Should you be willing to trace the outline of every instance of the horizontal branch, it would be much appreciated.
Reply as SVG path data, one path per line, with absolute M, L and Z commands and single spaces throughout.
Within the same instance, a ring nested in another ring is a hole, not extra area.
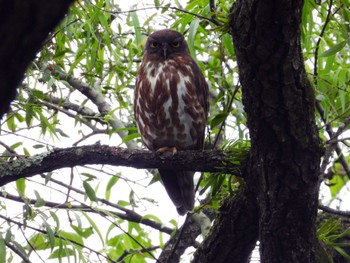
M 192 151 L 179 151 L 172 157 L 165 157 L 154 152 L 143 150 L 134 150 L 123 148 L 113 147 L 105 145 L 95 144 L 86 146 L 63 148 L 55 148 L 50 151 L 40 154 L 28 157 L 24 157 L 6 162 L 0 163 L 0 187 L 6 184 L 21 178 L 30 177 L 38 174 L 50 172 L 62 168 L 88 165 L 105 164 L 119 166 L 131 167 L 139 169 L 160 168 L 205 172 L 217 172 L 234 174 L 240 176 L 239 171 L 239 163 L 242 158 L 242 154 L 235 152 L 225 152 L 218 150 Z
M 112 211 L 108 211 L 108 215 L 113 215 L 127 221 L 138 223 L 145 225 L 170 235 L 174 229 L 168 227 L 149 218 L 145 218 L 139 214 L 134 211 L 129 209 L 123 208 L 123 212 Z M 91 207 L 84 204 L 78 205 L 74 205 L 66 203 L 58 203 L 50 201 L 45 200 L 44 206 L 56 209 L 63 209 L 72 211 L 74 210 L 79 211 L 83 211 L 92 213 L 101 214 L 101 211 L 94 209 Z M 23 198 L 19 196 L 13 195 L 4 191 L 0 192 L 0 197 L 17 202 L 23 203 L 24 202 Z M 119 209 L 118 205 L 117 205 L 106 200 L 101 198 L 97 198 L 97 201 L 112 207 Z M 37 199 L 29 199 L 25 201 L 33 205 L 36 203 Z M 79 191 L 79 193 L 83 194 L 83 191 Z

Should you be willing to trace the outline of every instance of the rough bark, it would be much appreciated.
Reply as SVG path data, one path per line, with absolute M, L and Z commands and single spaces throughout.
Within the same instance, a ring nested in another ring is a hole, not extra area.
M 113 147 L 105 145 L 96 144 L 87 146 L 63 148 L 56 148 L 48 152 L 28 157 L 19 157 L 10 161 L 1 163 L 0 166 L 0 187 L 15 180 L 53 171 L 57 169 L 78 166 L 97 164 L 106 164 L 144 169 L 149 168 L 171 168 L 179 170 L 204 171 L 228 173 L 239 175 L 240 169 L 238 165 L 230 162 L 234 159 L 235 163 L 239 162 L 242 157 L 239 153 L 236 159 L 232 157 L 233 153 L 216 150 L 196 151 L 180 151 L 171 158 L 166 157 L 150 151 L 144 150 L 132 150 L 124 148 Z
M 315 124 L 314 107 L 314 95 L 312 89 L 307 84 L 300 45 L 300 25 L 303 0 L 268 0 L 264 1 L 254 0 L 238 0 L 233 9 L 230 23 L 238 64 L 244 104 L 247 115 L 247 122 L 251 138 L 251 150 L 248 158 L 246 179 L 249 189 L 256 193 L 259 215 L 259 231 L 261 262 L 315 262 L 316 239 L 315 233 L 318 198 L 318 184 L 320 151 L 317 128 Z
M 20 0 L 0 0 L 0 34 L 1 38 L 0 45 L 0 96 L 1 100 L 0 109 L 0 118 L 6 113 L 11 102 L 15 97 L 16 93 L 16 89 L 23 77 L 26 69 L 30 62 L 34 59 L 36 54 L 39 50 L 43 42 L 49 34 L 64 16 L 73 0 L 62 0 L 58 1 L 52 0 L 28 0 L 24 1 Z
M 229 263 L 235 262 L 238 263 L 248 263 L 250 260 L 250 255 L 256 244 L 258 237 L 258 213 L 256 203 L 254 198 L 254 194 L 250 193 L 247 187 L 243 187 L 224 202 L 220 208 L 219 213 L 211 230 L 209 235 L 195 253 L 193 263 Z

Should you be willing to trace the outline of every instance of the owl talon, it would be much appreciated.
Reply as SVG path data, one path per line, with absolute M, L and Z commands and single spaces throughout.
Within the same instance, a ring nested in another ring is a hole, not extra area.
M 177 152 L 177 151 L 176 147 L 162 147 L 160 148 L 155 152 L 160 155 L 161 155 L 161 157 L 165 158 L 169 158 L 174 156 Z

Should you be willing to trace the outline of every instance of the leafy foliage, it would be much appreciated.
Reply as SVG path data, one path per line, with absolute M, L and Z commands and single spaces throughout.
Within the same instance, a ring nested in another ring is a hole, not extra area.
M 210 107 L 208 147 L 220 147 L 232 152 L 232 162 L 238 163 L 243 160 L 249 150 L 249 137 L 243 108 L 234 47 L 228 31 L 228 17 L 231 1 L 217 0 L 215 7 L 205 0 L 175 1 L 161 0 L 136 2 L 129 8 L 118 1 L 95 0 L 91 1 L 77 1 L 59 26 L 47 39 L 40 53 L 27 71 L 26 77 L 19 88 L 17 100 L 12 103 L 10 112 L 2 119 L 0 143 L 2 154 L 0 162 L 5 162 L 26 156 L 49 151 L 55 147 L 66 147 L 99 142 L 124 147 L 142 147 L 132 113 L 133 85 L 142 54 L 142 47 L 148 34 L 154 30 L 167 27 L 175 29 L 185 34 L 191 53 L 196 59 L 210 85 Z M 162 189 L 159 183 L 153 183 L 153 171 L 146 172 L 100 165 L 102 166 L 76 167 L 39 175 L 31 179 L 20 179 L 14 184 L 8 184 L 2 190 L 1 208 L 0 262 L 16 262 L 20 257 L 29 258 L 34 262 L 44 262 L 48 259 L 60 261 L 68 257 L 71 262 L 117 261 L 136 262 L 149 262 L 158 256 L 165 243 L 181 224 L 172 205 L 160 193 Z M 301 29 L 303 53 L 306 67 L 317 98 L 318 122 L 325 147 L 331 149 L 331 154 L 324 161 L 328 167 L 333 166 L 333 176 L 326 178 L 332 199 L 341 198 L 340 191 L 345 188 L 349 175 L 340 156 L 347 157 L 349 150 L 347 140 L 348 118 L 350 110 L 349 86 L 350 18 L 349 0 L 325 1 L 318 5 L 312 0 L 305 0 Z M 238 176 L 222 174 L 217 175 L 205 174 L 199 184 L 199 198 L 202 202 L 196 211 L 206 208 L 217 209 L 221 201 L 244 183 Z M 331 231 L 322 226 L 319 231 L 319 238 L 331 246 Z M 330 147 L 341 144 L 340 153 Z M 337 251 L 342 246 L 333 246 Z

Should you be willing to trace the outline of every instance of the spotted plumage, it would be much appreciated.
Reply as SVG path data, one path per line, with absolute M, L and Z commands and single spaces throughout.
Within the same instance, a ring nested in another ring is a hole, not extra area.
M 176 31 L 167 29 L 154 32 L 148 38 L 145 50 L 135 87 L 134 112 L 138 128 L 143 142 L 147 148 L 155 151 L 166 148 L 176 148 L 177 150 L 202 149 L 209 106 L 208 101 L 208 87 L 204 77 L 198 66 L 190 55 L 187 44 L 182 34 Z M 161 179 L 171 199 L 177 208 L 178 213 L 182 215 L 193 209 L 194 199 L 193 172 L 168 170 L 159 170 Z

